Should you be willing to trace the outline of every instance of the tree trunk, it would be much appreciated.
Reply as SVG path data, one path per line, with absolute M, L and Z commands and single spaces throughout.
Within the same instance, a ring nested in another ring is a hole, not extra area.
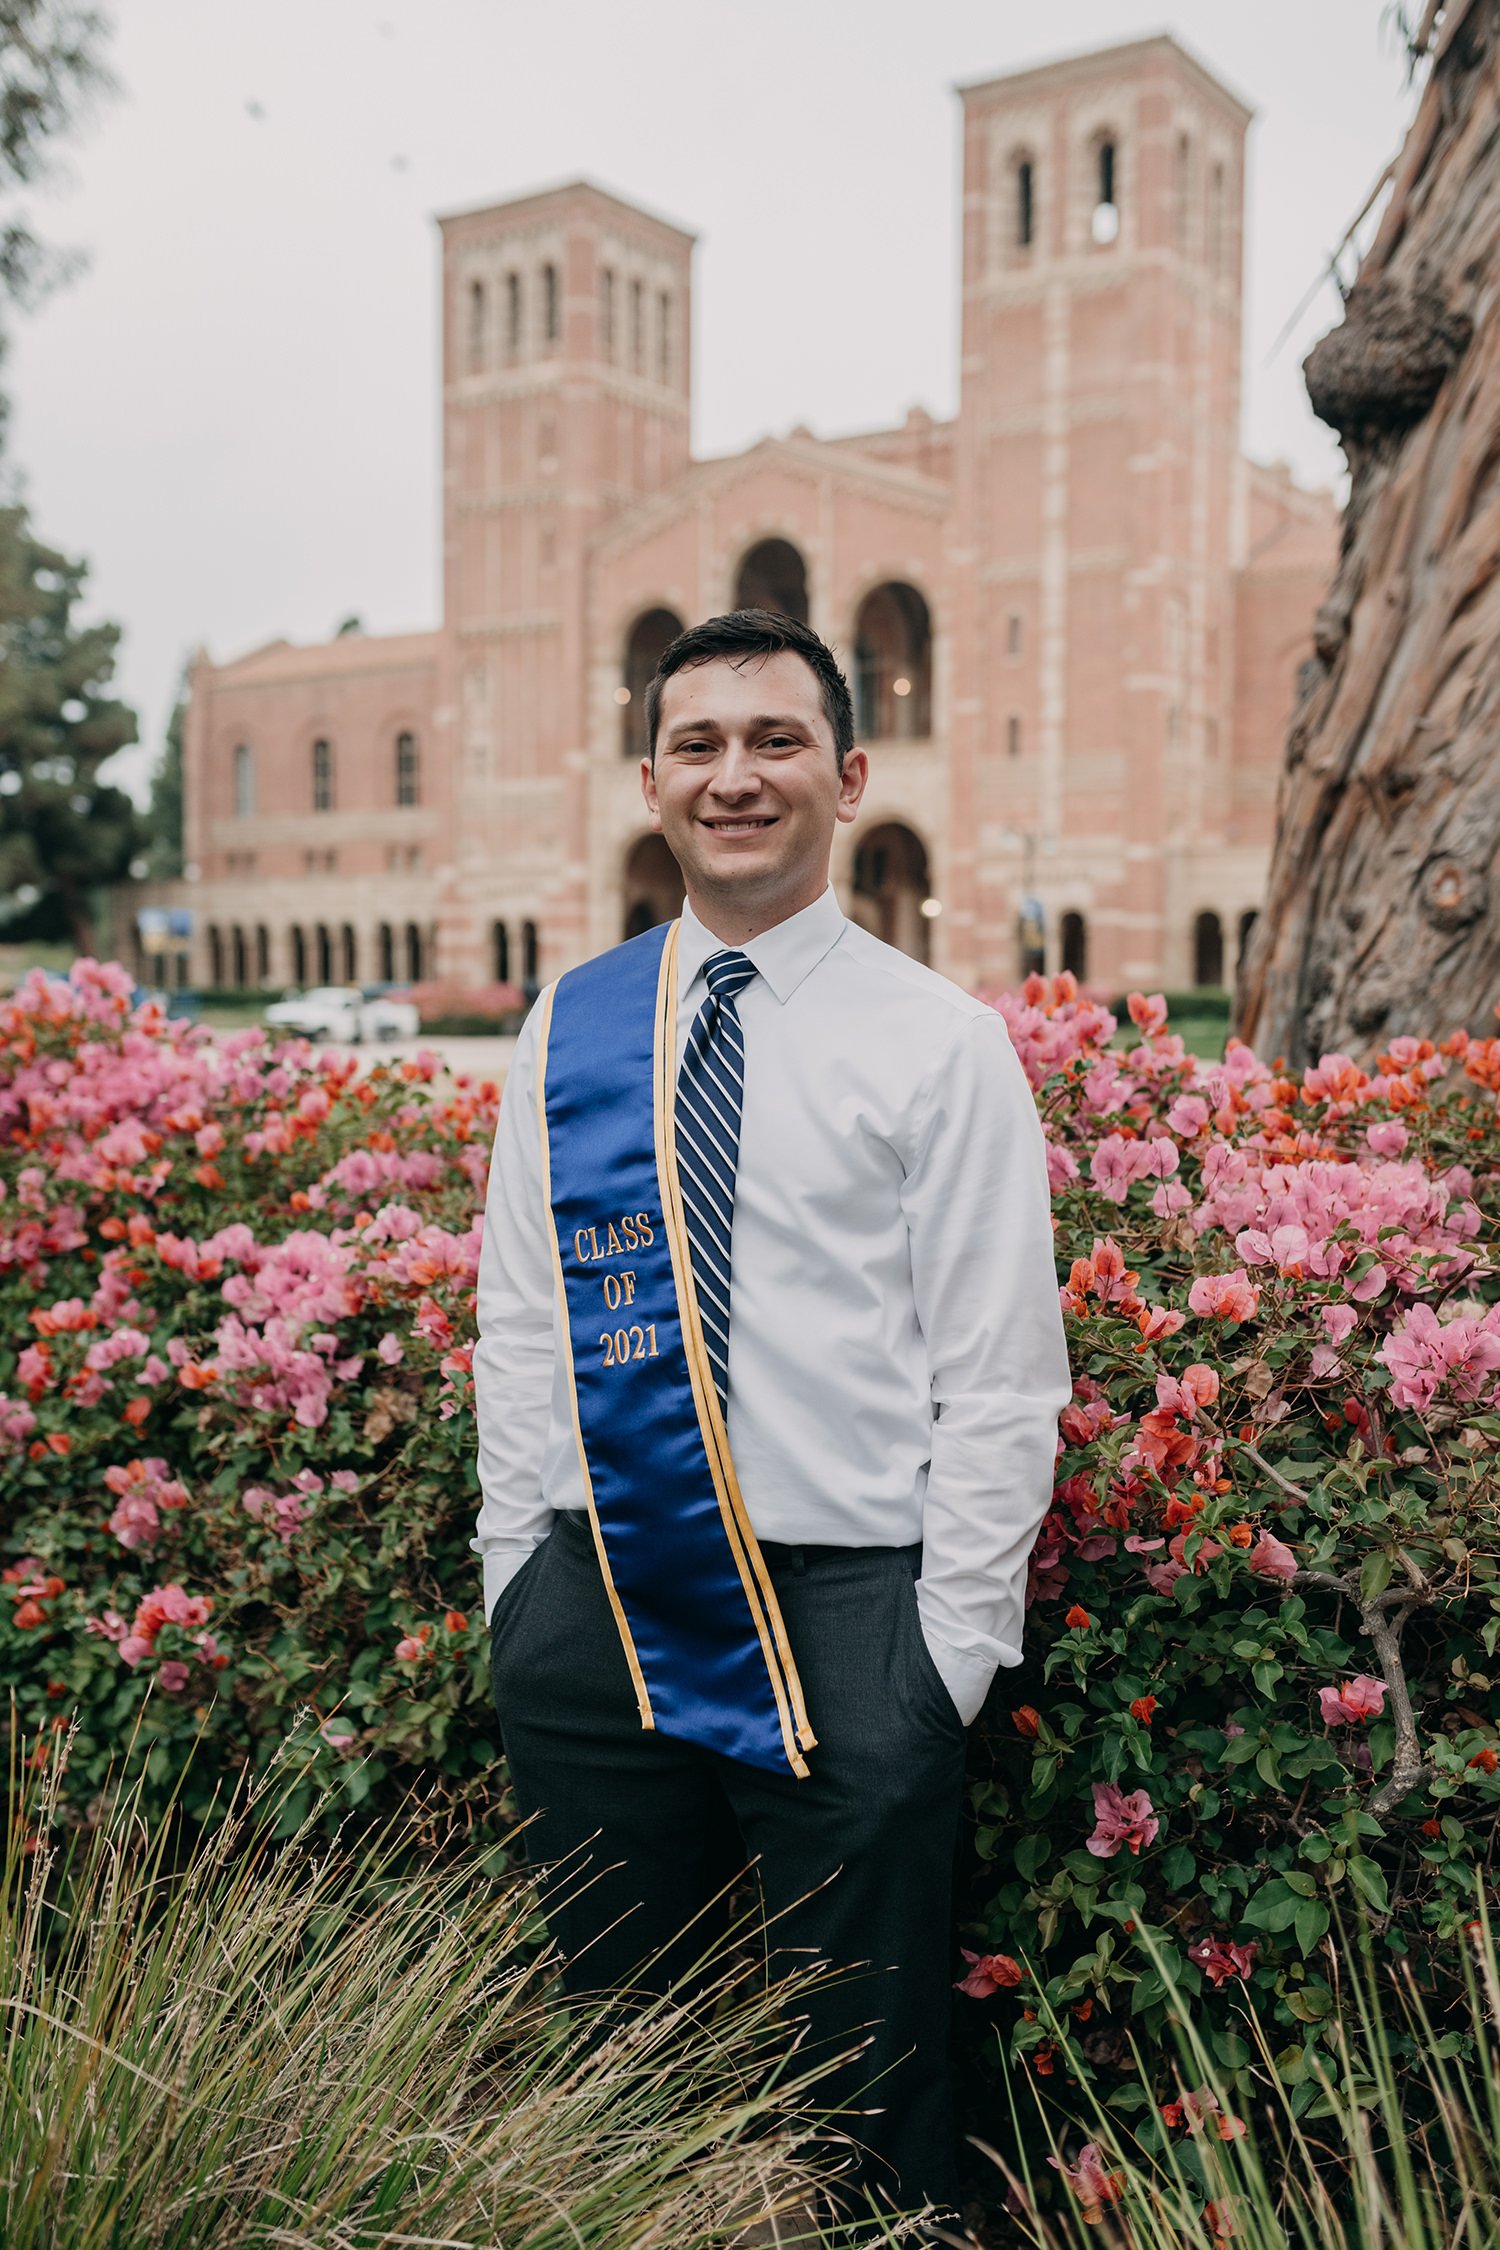
M 1315 620 L 1315 654 L 1304 668 L 1286 750 L 1267 900 L 1241 972 L 1236 1014 L 1241 1036 L 1296 1068 L 1332 1049 L 1368 1058 L 1396 1034 L 1442 1035 L 1461 1025 L 1484 1032 L 1500 992 L 1500 312 L 1500 0 L 1434 0 L 1418 38 L 1433 45 L 1433 64 L 1395 173 L 1391 201 L 1347 299 L 1344 323 L 1313 348 L 1304 369 L 1313 409 L 1340 434 L 1352 476 L 1338 575 Z

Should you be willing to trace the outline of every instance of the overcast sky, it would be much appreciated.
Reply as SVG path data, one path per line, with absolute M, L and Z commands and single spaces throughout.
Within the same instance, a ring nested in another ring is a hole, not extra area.
M 696 449 L 719 453 L 803 421 L 822 435 L 898 419 L 913 400 L 945 415 L 956 405 L 959 108 L 953 84 L 1130 36 L 1171 28 L 1257 110 L 1250 143 L 1245 442 L 1260 457 L 1287 457 L 1308 482 L 1334 482 L 1340 456 L 1305 404 L 1298 362 L 1338 312 L 1329 284 L 1273 356 L 1274 341 L 1399 141 L 1413 101 L 1384 0 L 1050 0 L 756 0 L 117 0 L 110 58 L 121 87 L 74 140 L 33 215 L 50 238 L 87 254 L 84 275 L 23 323 L 6 374 L 15 405 L 11 447 L 41 536 L 91 561 L 90 607 L 125 626 L 121 687 L 142 716 L 142 749 L 124 756 L 134 779 L 154 762 L 182 657 L 199 640 L 224 659 L 275 635 L 318 640 L 353 611 L 375 632 L 437 621 L 437 238 L 431 215 L 582 173 L 695 229 Z

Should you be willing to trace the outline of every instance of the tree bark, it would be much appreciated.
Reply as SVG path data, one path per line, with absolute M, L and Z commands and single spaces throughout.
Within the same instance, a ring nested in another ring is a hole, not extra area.
M 1338 573 L 1315 622 L 1315 653 L 1303 670 L 1286 749 L 1266 906 L 1248 948 L 1237 995 L 1236 1028 L 1259 1051 L 1299 1067 L 1331 1050 L 1367 1059 L 1399 1033 L 1439 1036 L 1461 1025 L 1485 1032 L 1500 987 L 1500 0 L 1455 0 L 1429 8 L 1420 37 L 1431 44 L 1432 63 L 1381 224 L 1348 295 L 1344 322 L 1314 348 L 1303 367 L 1314 411 L 1339 432 L 1352 477 Z

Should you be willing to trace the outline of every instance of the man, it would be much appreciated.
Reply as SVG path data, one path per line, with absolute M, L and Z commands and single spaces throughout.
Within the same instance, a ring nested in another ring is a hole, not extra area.
M 576 1987 L 669 1986 L 702 1952 L 711 1902 L 753 1861 L 778 1950 L 865 1972 L 831 1980 L 806 2003 L 811 2052 L 848 2055 L 825 2089 L 863 2150 L 860 2187 L 901 2208 L 955 2204 L 956 2155 L 946 2063 L 951 1868 L 964 1765 L 964 1738 L 998 1665 L 1020 1662 L 1026 1559 L 1050 1493 L 1057 1413 L 1069 1394 L 1039 1119 L 999 1015 L 845 919 L 828 881 L 834 827 L 855 820 L 868 777 L 845 681 L 827 645 L 797 621 L 752 610 L 709 620 L 671 643 L 647 692 L 643 797 L 685 877 L 683 916 L 562 977 L 526 1022 L 505 1092 L 489 1191 L 475 1360 L 483 1502 L 478 1521 L 497 1711 L 534 1854 L 589 1863 L 550 1917 Z

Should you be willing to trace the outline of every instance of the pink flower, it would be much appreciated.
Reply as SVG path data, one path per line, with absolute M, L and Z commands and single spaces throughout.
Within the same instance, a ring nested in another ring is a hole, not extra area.
M 1082 2147 L 1074 2164 L 1068 2165 L 1056 2156 L 1048 2156 L 1048 2164 L 1059 2170 L 1081 2205 L 1081 2214 L 1086 2224 L 1099 2224 L 1105 2204 L 1121 2200 L 1124 2193 L 1124 2174 L 1110 2170 L 1097 2144 L 1089 2143 Z
M 1210 1117 L 1209 1104 L 1197 1095 L 1182 1095 L 1175 1100 L 1167 1111 L 1166 1122 L 1173 1132 L 1190 1140 L 1207 1129 Z
M 1331 1343 L 1336 1346 L 1341 1344 L 1351 1332 L 1357 1323 L 1358 1315 L 1353 1305 L 1345 1302 L 1324 1303 L 1319 1309 L 1319 1316 L 1322 1320 Z
M 996 1990 L 1016 1987 L 1022 1980 L 1023 1972 L 1019 1964 L 1010 1956 L 1003 1954 L 980 1955 L 967 1949 L 961 1949 L 963 1959 L 970 1965 L 967 1975 L 955 1985 L 955 1989 L 975 1999 L 989 1998 Z
M 118 1650 L 121 1660 L 131 1668 L 138 1666 L 151 1651 L 153 1641 L 133 1631 L 118 1642 Z
M 405 1635 L 399 1640 L 394 1653 L 397 1661 L 414 1661 L 424 1656 L 427 1652 L 425 1643 L 415 1635 Z
M 1381 1715 L 1387 1690 L 1384 1682 L 1369 1675 L 1356 1675 L 1338 1687 L 1325 1687 L 1319 1690 L 1320 1711 L 1325 1727 L 1330 1729 L 1339 1724 L 1366 1724 L 1371 1719 Z
M 1232 1977 L 1246 1980 L 1252 1971 L 1258 1943 L 1238 1944 L 1206 1935 L 1188 1948 L 1188 1957 L 1201 1968 L 1215 1987 L 1220 1987 Z
M 1133 1855 L 1138 1855 L 1143 1845 L 1150 1845 L 1158 1835 L 1159 1823 L 1147 1792 L 1143 1789 L 1124 1794 L 1115 1783 L 1095 1783 L 1092 1789 L 1096 1826 L 1085 1847 L 1096 1857 L 1111 1858 L 1127 1846 Z
M 1295 1577 L 1298 1567 L 1295 1555 L 1289 1547 L 1267 1530 L 1262 1529 L 1255 1545 L 1247 1555 L 1248 1567 L 1259 1574 L 1289 1580 Z
M 1160 1218 L 1174 1217 L 1191 1208 L 1193 1199 L 1189 1190 L 1178 1181 L 1164 1181 L 1152 1194 L 1150 1206 L 1154 1215 Z
M 169 1693 L 179 1693 L 187 1686 L 190 1676 L 187 1664 L 174 1660 L 164 1660 L 158 1667 L 157 1678 L 163 1689 Z
M 1258 1308 L 1259 1290 L 1251 1284 L 1241 1267 L 1229 1273 L 1200 1275 L 1190 1287 L 1189 1308 L 1201 1317 L 1217 1318 L 1238 1323 L 1254 1318 Z
M 377 1356 L 384 1365 L 392 1367 L 400 1364 L 404 1357 L 404 1348 L 398 1336 L 393 1332 L 387 1332 L 380 1339 L 376 1348 Z
M 1381 1156 L 1391 1158 L 1398 1157 L 1408 1142 L 1409 1134 L 1405 1125 L 1396 1120 L 1374 1122 L 1366 1128 L 1366 1140 L 1372 1151 Z
M 1149 1585 L 1159 1594 L 1170 1595 L 1178 1579 L 1186 1573 L 1186 1566 L 1175 1559 L 1169 1559 L 1157 1564 L 1145 1566 L 1144 1575 Z
M 1443 1323 L 1431 1305 L 1421 1302 L 1414 1304 L 1396 1329 L 1384 1339 L 1377 1355 L 1392 1372 L 1391 1396 L 1395 1406 L 1425 1411 L 1444 1388 L 1454 1403 L 1470 1403 L 1481 1395 L 1500 1366 L 1500 1331 L 1496 1325 L 1499 1306 L 1480 1316 L 1459 1315 Z

